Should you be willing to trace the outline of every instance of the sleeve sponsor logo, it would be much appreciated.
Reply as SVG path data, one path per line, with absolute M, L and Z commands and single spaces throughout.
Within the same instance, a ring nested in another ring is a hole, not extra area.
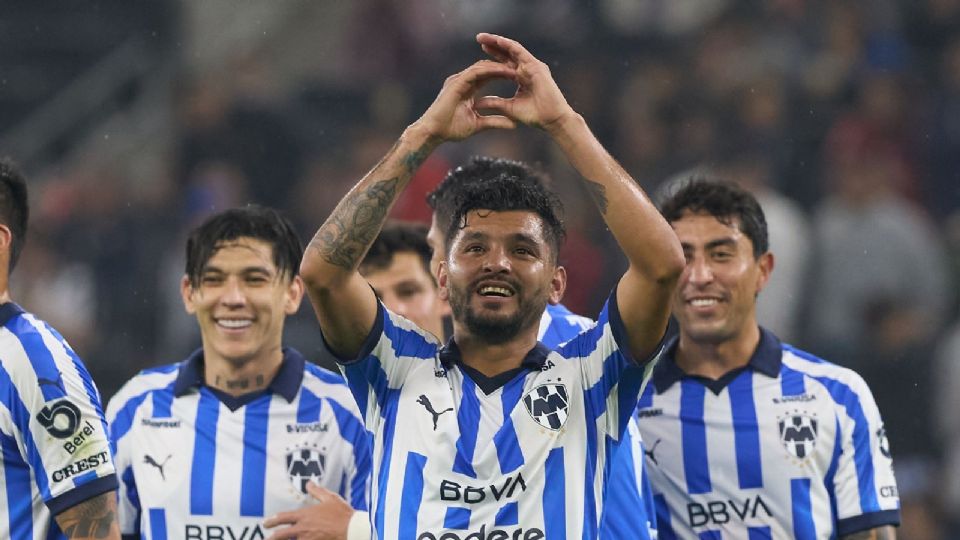
M 106 450 L 96 454 L 76 461 L 59 470 L 53 471 L 52 478 L 54 482 L 61 482 L 74 476 L 96 468 L 109 462 L 109 455 Z
M 94 426 L 89 420 L 85 420 L 82 427 L 76 430 L 75 434 L 70 440 L 66 441 L 63 445 L 64 450 L 70 455 L 72 455 L 90 441 L 96 439 L 101 439 L 97 436 L 99 435 Z
M 888 438 L 887 437 L 885 427 L 881 426 L 877 431 L 876 434 L 879 449 L 882 455 L 888 459 L 892 459 L 892 455 Z
M 80 425 L 81 413 L 80 409 L 74 404 L 66 399 L 62 399 L 50 405 L 46 406 L 37 413 L 36 417 L 37 421 L 42 425 L 51 436 L 60 439 L 65 439 L 74 435 Z

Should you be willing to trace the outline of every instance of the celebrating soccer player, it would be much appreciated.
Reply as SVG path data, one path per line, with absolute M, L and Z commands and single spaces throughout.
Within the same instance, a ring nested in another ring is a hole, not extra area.
M 774 268 L 763 211 L 752 195 L 731 184 L 696 179 L 683 186 L 662 205 L 663 214 L 678 234 L 687 262 L 673 302 L 673 312 L 679 323 L 679 337 L 669 345 L 638 405 L 637 417 L 647 449 L 646 458 L 657 505 L 657 522 L 661 538 L 702 538 L 893 539 L 899 506 L 890 453 L 881 418 L 869 389 L 859 375 L 780 342 L 774 334 L 757 326 L 755 302 Z
M 347 194 L 314 237 L 300 267 L 327 343 L 342 358 L 349 385 L 375 441 L 371 514 L 376 538 L 454 539 L 472 537 L 573 538 L 596 537 L 606 486 L 606 461 L 623 434 L 665 330 L 672 293 L 684 263 L 675 235 L 634 181 L 603 148 L 559 91 L 546 66 L 515 41 L 482 33 L 477 40 L 493 60 L 483 60 L 448 78 L 438 97 L 418 121 L 410 125 L 389 153 Z M 508 177 L 493 179 L 464 199 L 445 234 L 447 252 L 439 270 L 439 288 L 453 310 L 454 337 L 446 348 L 424 331 L 384 309 L 357 269 L 396 198 L 427 155 L 444 141 L 461 140 L 487 128 L 512 128 L 519 124 L 537 126 L 551 136 L 584 179 L 605 221 L 631 263 L 599 317 L 597 325 L 553 353 L 537 343 L 537 330 L 546 304 L 560 301 L 567 275 L 557 263 L 563 232 L 555 197 L 544 197 Z M 513 97 L 473 97 L 477 88 L 490 79 L 509 79 L 519 87 Z
M 0 445 L 0 481 L 5 487 L 0 493 L 0 538 L 95 539 L 120 539 L 116 516 L 116 491 L 118 483 L 111 457 L 99 395 L 84 365 L 62 337 L 51 327 L 13 302 L 8 289 L 9 278 L 24 245 L 28 219 L 27 187 L 22 175 L 9 160 L 0 160 L 0 340 Z
M 370 455 L 367 437 L 354 402 L 342 378 L 306 362 L 298 351 L 281 346 L 285 318 L 298 310 L 303 293 L 303 283 L 297 275 L 303 248 L 290 222 L 273 209 L 249 206 L 216 214 L 193 231 L 186 245 L 186 268 L 180 289 L 187 311 L 197 317 L 203 346 L 183 362 L 146 370 L 127 383 L 108 405 L 111 434 L 121 477 L 120 520 L 123 534 L 138 538 L 264 538 L 263 517 L 313 504 L 319 484 L 343 496 L 357 509 L 366 510 Z

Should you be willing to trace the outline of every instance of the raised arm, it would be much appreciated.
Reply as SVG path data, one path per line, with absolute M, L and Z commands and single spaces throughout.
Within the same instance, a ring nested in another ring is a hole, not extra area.
M 549 134 L 562 150 L 573 167 L 579 172 L 606 223 L 624 252 L 630 264 L 617 288 L 617 301 L 624 324 L 630 330 L 630 352 L 639 360 L 652 353 L 665 331 L 670 311 L 670 299 L 684 264 L 682 249 L 673 230 L 636 182 L 605 149 L 591 132 L 584 119 L 570 107 L 552 77 L 547 65 L 537 59 L 516 41 L 491 34 L 479 34 L 477 38 L 485 52 L 498 61 L 516 70 L 517 93 L 511 98 L 487 97 L 477 100 L 477 106 L 494 110 L 517 122 L 541 128 Z
M 56 515 L 55 519 L 60 528 L 69 540 L 107 539 L 114 540 L 120 540 L 121 536 L 116 517 L 116 491 L 110 491 L 88 499 L 73 506 Z
M 478 62 L 447 79 L 437 98 L 420 119 L 408 127 L 382 160 L 350 190 L 319 229 L 305 252 L 300 271 L 328 344 L 340 357 L 352 357 L 358 354 L 375 321 L 377 306 L 374 293 L 356 269 L 383 226 L 390 209 L 417 169 L 436 147 L 446 141 L 463 139 L 485 129 L 514 127 L 514 122 L 502 116 L 477 114 L 473 96 L 477 88 L 491 78 L 515 78 L 515 70 L 504 64 L 487 60 Z

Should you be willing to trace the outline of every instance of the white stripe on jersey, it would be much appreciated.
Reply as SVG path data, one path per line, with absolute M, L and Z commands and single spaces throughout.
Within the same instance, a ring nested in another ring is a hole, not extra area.
M 356 509 L 366 509 L 369 475 L 369 441 L 352 398 L 341 377 L 303 362 L 297 353 L 304 377 L 291 402 L 279 393 L 269 392 L 231 411 L 206 387 L 193 387 L 183 395 L 174 395 L 175 381 L 184 362 L 145 371 L 130 380 L 110 402 L 108 409 L 112 440 L 116 448 L 116 463 L 121 476 L 120 518 L 122 532 L 153 539 L 221 536 L 225 538 L 258 538 L 270 536 L 262 526 L 263 517 L 313 504 L 304 487 L 310 479 L 346 498 Z M 292 352 L 285 349 L 288 363 Z
M 482 531 L 485 538 L 498 530 L 512 537 L 520 533 L 555 538 L 596 536 L 604 489 L 607 449 L 612 442 L 620 438 L 650 370 L 632 363 L 618 346 L 623 327 L 612 300 L 601 314 L 599 324 L 557 351 L 546 353 L 542 371 L 526 371 L 487 396 L 456 364 L 440 362 L 438 342 L 406 320 L 380 308 L 376 325 L 359 360 L 342 367 L 375 440 L 371 502 L 373 529 L 378 538 L 461 539 Z
M 0 305 L 0 447 L 0 483 L 4 488 L 0 492 L 0 538 L 64 538 L 51 516 L 88 498 L 117 487 L 98 393 L 85 367 L 59 334 L 45 323 L 12 303 Z
M 655 495 L 660 539 L 683 538 L 779 538 L 824 539 L 897 522 L 899 504 L 893 470 L 879 412 L 865 383 L 858 374 L 782 344 L 765 330 L 750 366 L 724 385 L 716 384 L 709 388 L 699 379 L 680 376 L 669 349 L 638 405 L 637 418 L 647 449 L 646 461 Z

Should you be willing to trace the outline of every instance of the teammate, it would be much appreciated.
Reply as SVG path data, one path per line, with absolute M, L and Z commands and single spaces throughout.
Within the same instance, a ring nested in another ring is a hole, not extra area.
M 671 294 L 682 267 L 681 250 L 672 231 L 640 189 L 593 137 L 582 118 L 569 107 L 544 65 L 514 40 L 483 33 L 477 39 L 494 61 L 481 61 L 448 79 L 434 103 L 404 134 L 383 160 L 347 194 L 315 236 L 300 268 L 329 346 L 345 360 L 343 369 L 375 440 L 372 520 L 377 538 L 454 539 L 481 536 L 540 538 L 596 537 L 605 488 L 607 456 L 620 439 L 666 327 Z M 539 126 L 555 140 L 588 184 L 603 216 L 631 263 L 593 328 L 553 353 L 536 343 L 538 324 L 547 303 L 557 303 L 565 286 L 565 271 L 556 263 L 563 233 L 554 197 L 544 199 L 509 178 L 491 181 L 469 193 L 446 234 L 446 258 L 439 270 L 440 293 L 450 302 L 454 323 L 454 338 L 445 349 L 426 332 L 384 310 L 356 268 L 384 222 L 386 213 L 421 162 L 440 142 L 462 139 L 487 128 L 512 128 L 519 124 Z M 474 98 L 475 89 L 489 79 L 511 79 L 519 85 L 516 96 Z M 482 117 L 475 111 L 483 109 L 500 113 Z
M 313 503 L 307 492 L 315 489 L 314 482 L 342 495 L 357 509 L 366 510 L 370 453 L 367 437 L 352 398 L 342 378 L 306 362 L 299 352 L 281 345 L 285 318 L 298 310 L 304 287 L 296 272 L 302 256 L 302 246 L 290 222 L 272 209 L 250 206 L 216 214 L 192 232 L 187 244 L 187 264 L 180 291 L 187 311 L 197 317 L 203 346 L 183 362 L 143 371 L 126 384 L 111 401 L 107 410 L 118 470 L 121 475 L 120 519 L 123 536 L 150 538 L 264 538 L 263 516 Z
M 748 192 L 729 184 L 696 179 L 683 186 L 662 205 L 663 214 L 678 234 L 687 262 L 673 301 L 673 312 L 679 323 L 679 336 L 670 343 L 636 409 L 655 495 L 660 538 L 705 538 L 890 539 L 899 520 L 897 490 L 883 425 L 871 393 L 859 375 L 780 342 L 774 334 L 757 326 L 755 302 L 774 268 L 774 257 L 768 250 L 766 223 L 760 206 Z
M 118 484 L 111 456 L 99 394 L 81 360 L 55 330 L 13 302 L 8 287 L 10 275 L 23 248 L 28 220 L 27 188 L 23 176 L 9 160 L 0 160 L 0 446 L 0 482 L 4 487 L 0 492 L 0 538 L 23 540 L 38 538 L 55 539 L 120 539 L 116 516 L 116 491 Z

